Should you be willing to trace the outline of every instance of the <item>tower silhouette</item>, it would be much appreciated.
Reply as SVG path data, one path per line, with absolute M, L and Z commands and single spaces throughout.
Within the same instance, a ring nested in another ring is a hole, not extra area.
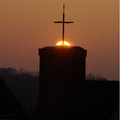
M 75 80 L 85 80 L 85 71 L 86 63 L 85 65 L 86 59 L 87 51 L 80 47 L 76 46 L 69 47 L 64 44 L 64 35 L 65 23 L 69 24 L 70 23 L 74 23 L 71 21 L 65 21 L 65 5 L 63 5 L 63 21 L 58 21 L 53 23 L 61 23 L 63 24 L 62 45 L 60 46 L 46 47 L 39 49 L 40 61 L 40 80 L 43 81 L 41 80 L 45 81 L 49 79 L 53 81 L 58 80 L 70 80 L 68 81 Z
M 85 80 L 86 68 L 86 62 L 87 50 L 85 50 L 82 48 L 78 46 L 66 46 L 64 43 L 64 24 L 67 23 L 74 23 L 72 22 L 66 22 L 65 19 L 65 5 L 63 5 L 63 21 L 58 21 L 53 23 L 63 23 L 63 31 L 62 40 L 63 44 L 60 46 L 52 46 L 44 47 L 39 49 L 40 61 L 40 72 L 39 91 L 39 105 L 40 111 L 39 111 L 41 120 L 42 119 L 45 119 L 45 117 L 52 118 L 53 120 L 53 115 L 55 119 L 56 118 L 60 112 L 61 108 L 60 103 L 63 103 L 59 101 L 63 101 L 65 93 L 68 91 L 69 87 L 70 84 L 75 81 L 83 81 Z M 46 115 L 47 113 L 47 117 Z

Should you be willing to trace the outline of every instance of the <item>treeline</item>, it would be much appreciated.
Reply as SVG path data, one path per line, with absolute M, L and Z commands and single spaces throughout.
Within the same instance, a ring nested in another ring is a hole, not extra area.
M 32 77 L 37 78 L 39 77 L 39 72 L 30 72 L 24 69 L 25 68 L 19 68 L 21 69 L 17 70 L 13 68 L 0 68 L 0 78 L 4 78 L 13 76 L 16 77 L 25 78 L 29 79 L 30 77 L 34 78 Z M 105 81 L 108 80 L 104 77 L 100 75 L 95 75 L 91 73 L 86 76 L 86 80 L 101 80 Z
M 91 73 L 86 76 L 86 80 L 93 80 L 104 81 L 108 81 L 106 78 L 100 75 L 95 75 Z

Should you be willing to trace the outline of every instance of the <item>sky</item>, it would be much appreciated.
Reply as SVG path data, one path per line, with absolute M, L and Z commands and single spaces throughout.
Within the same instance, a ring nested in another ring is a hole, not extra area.
M 100 75 L 110 80 L 118 80 L 118 67 L 118 62 L 119 54 L 118 56 L 119 44 L 118 46 L 119 40 L 119 7 L 118 0 L 0 0 L 0 67 L 11 67 L 16 69 L 23 68 L 30 71 L 39 71 L 39 61 L 38 48 L 41 48 L 45 46 L 53 46 L 62 39 L 62 25 L 52 23 L 55 21 L 62 20 L 62 16 L 63 2 L 66 6 L 65 13 L 65 19 L 68 21 L 74 21 L 74 23 L 65 25 L 65 39 L 73 46 L 79 46 L 87 50 L 86 66 L 86 70 L 87 74 L 92 73 L 96 75 Z

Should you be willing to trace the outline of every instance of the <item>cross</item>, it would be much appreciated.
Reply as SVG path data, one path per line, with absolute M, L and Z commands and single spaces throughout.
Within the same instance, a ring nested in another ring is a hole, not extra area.
M 67 22 L 69 21 L 65 21 L 65 4 L 63 4 L 63 21 L 57 21 L 53 23 L 63 23 L 63 27 L 62 36 L 62 41 L 64 45 L 64 36 L 65 24 L 66 22 L 66 24 L 73 23 L 72 21 Z

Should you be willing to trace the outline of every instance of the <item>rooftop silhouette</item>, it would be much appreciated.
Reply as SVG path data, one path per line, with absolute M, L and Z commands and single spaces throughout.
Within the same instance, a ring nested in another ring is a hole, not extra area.
M 27 111 L 19 101 L 16 96 L 13 95 L 12 91 L 8 88 L 4 82 L 4 79 L 2 78 L 0 78 L 0 119 L 8 119 L 6 118 L 10 119 L 25 118 L 29 118 L 30 115 L 29 115 Z

